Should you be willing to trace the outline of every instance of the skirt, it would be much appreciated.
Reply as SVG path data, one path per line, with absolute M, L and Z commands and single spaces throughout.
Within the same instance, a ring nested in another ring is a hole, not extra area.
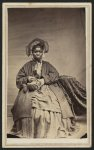
M 62 98 L 63 100 L 63 108 L 65 113 L 67 114 L 67 111 L 69 115 L 65 115 L 68 117 L 62 117 L 62 114 L 58 100 L 54 93 L 50 90 L 48 86 L 44 85 L 41 90 L 41 92 L 36 92 L 38 91 L 33 92 L 29 92 L 26 94 L 20 93 L 20 95 L 18 99 L 16 101 L 14 113 L 16 115 L 21 117 L 18 118 L 20 119 L 15 120 L 14 123 L 13 127 L 10 133 L 20 137 L 27 138 L 61 138 L 66 137 L 74 132 L 75 128 L 75 123 L 73 115 L 68 103 L 65 99 L 64 94 Z M 24 112 L 23 110 L 27 109 L 27 111 L 29 107 L 26 107 L 29 105 L 30 105 L 30 113 L 28 117 L 24 115 L 20 116 L 20 112 L 21 113 Z M 26 108 L 24 109 L 22 109 L 20 108 L 24 106 Z M 27 104 L 28 102 L 28 105 Z M 20 111 L 21 109 L 21 112 Z
M 36 109 L 38 108 L 34 108 L 31 110 L 32 116 L 33 117 L 27 118 L 22 118 L 15 122 L 13 127 L 11 131 L 11 134 L 24 138 L 66 138 L 68 136 L 72 135 L 76 129 L 75 122 L 72 118 L 68 118 L 64 119 L 61 117 L 61 113 L 57 112 L 48 111 L 42 110 Z

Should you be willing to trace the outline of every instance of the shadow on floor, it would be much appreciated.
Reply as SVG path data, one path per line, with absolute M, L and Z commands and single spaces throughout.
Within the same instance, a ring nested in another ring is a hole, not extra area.
M 81 139 L 83 138 L 87 138 L 87 134 L 86 134 L 82 136 Z
M 20 138 L 20 137 L 10 134 L 7 134 L 7 138 Z M 87 138 L 87 134 L 86 134 L 82 136 L 81 139 L 83 138 Z
M 10 134 L 7 134 L 7 138 L 20 138 L 20 137 Z

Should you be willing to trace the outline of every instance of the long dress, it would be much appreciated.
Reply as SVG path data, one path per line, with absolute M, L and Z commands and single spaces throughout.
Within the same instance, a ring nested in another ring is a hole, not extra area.
M 69 103 L 66 98 L 62 89 L 58 84 L 59 74 L 55 68 L 49 63 L 45 61 L 42 61 L 41 65 L 38 65 L 41 67 L 35 67 L 38 66 L 36 61 L 34 60 L 26 63 L 20 70 L 17 75 L 16 80 L 17 87 L 19 88 L 19 91 L 12 109 L 11 111 L 12 111 L 14 123 L 11 133 L 20 137 L 27 138 L 64 138 L 68 136 L 74 134 L 72 133 L 76 131 L 75 115 Z M 40 73 L 40 78 L 44 78 L 44 86 L 43 84 L 40 90 L 30 91 L 28 89 L 26 93 L 23 92 L 23 84 L 27 84 L 28 80 L 27 79 L 28 76 L 34 76 L 35 74 L 34 75 L 35 69 L 39 75 Z

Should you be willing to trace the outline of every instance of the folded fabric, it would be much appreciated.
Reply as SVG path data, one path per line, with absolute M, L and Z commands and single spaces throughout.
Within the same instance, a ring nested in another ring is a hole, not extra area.
M 73 77 L 64 75 L 62 76 L 60 76 L 59 79 L 58 83 L 63 90 L 64 93 L 69 103 L 72 104 L 72 108 L 73 107 L 76 114 L 79 115 L 86 113 L 86 106 L 87 108 L 86 103 L 87 98 L 86 95 L 86 88 L 78 81 Z

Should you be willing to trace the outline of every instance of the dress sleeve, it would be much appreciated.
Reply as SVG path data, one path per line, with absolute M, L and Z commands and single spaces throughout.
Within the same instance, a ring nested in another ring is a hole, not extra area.
M 27 84 L 28 78 L 26 75 L 24 65 L 19 71 L 16 77 L 16 84 L 17 88 L 21 89 L 23 86 L 23 84 Z
M 47 72 L 46 70 L 46 74 L 43 75 L 44 80 L 44 84 L 51 84 L 56 82 L 59 78 L 59 74 L 55 68 L 56 67 L 54 67 L 49 63 L 47 63 L 46 68 Z

